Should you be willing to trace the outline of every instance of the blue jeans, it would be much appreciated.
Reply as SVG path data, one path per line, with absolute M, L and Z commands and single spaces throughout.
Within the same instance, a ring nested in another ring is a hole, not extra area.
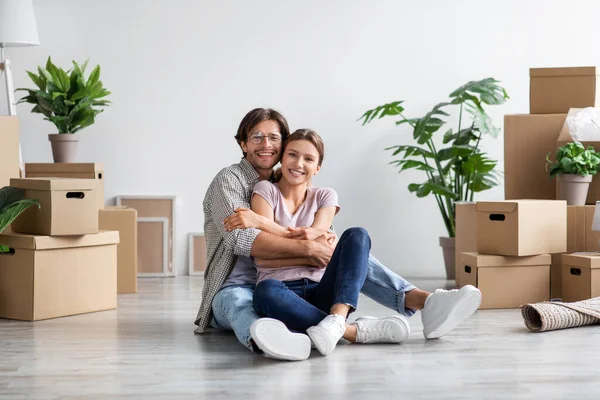
M 253 351 L 250 332 L 250 325 L 259 318 L 253 307 L 253 293 L 255 286 L 251 284 L 229 286 L 221 289 L 214 298 L 212 303 L 213 319 L 210 325 L 214 328 L 227 331 L 233 331 L 240 342 L 249 349 Z M 368 268 L 365 282 L 361 290 L 363 294 L 384 306 L 408 317 L 412 316 L 416 311 L 405 307 L 405 294 L 416 287 L 386 267 L 370 253 L 368 263 Z
M 359 293 L 366 279 L 371 241 L 366 230 L 362 228 L 350 228 L 343 233 L 321 280 L 317 283 L 307 279 L 283 282 L 278 280 L 268 279 L 258 283 L 254 291 L 254 306 L 259 315 L 277 319 L 285 323 L 289 329 L 300 332 L 305 332 L 307 328 L 316 325 L 328 315 L 331 308 L 334 304 L 344 304 L 351 307 L 351 312 L 357 308 Z

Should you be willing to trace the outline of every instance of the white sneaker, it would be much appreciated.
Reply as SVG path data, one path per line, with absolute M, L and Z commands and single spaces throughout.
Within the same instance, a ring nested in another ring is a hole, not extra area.
M 467 285 L 459 289 L 448 290 L 438 289 L 426 299 L 424 307 L 421 311 L 422 320 L 424 328 L 423 332 L 426 339 L 431 339 L 439 338 L 449 332 L 473 314 L 480 306 L 482 299 L 481 292 L 475 286 Z
M 305 360 L 309 357 L 311 349 L 311 343 L 309 337 L 305 334 L 290 332 L 285 324 L 278 320 L 270 318 L 260 318 L 251 325 L 250 330 L 252 338 L 259 349 L 263 351 L 265 356 L 276 359 L 294 361 Z
M 406 340 L 410 335 L 410 326 L 407 319 L 399 315 L 395 315 L 381 318 L 367 317 L 359 317 L 353 324 L 357 329 L 356 343 L 400 343 Z
M 345 332 L 346 326 L 344 317 L 340 315 L 327 315 L 318 325 L 307 328 L 307 333 L 310 338 L 318 350 L 323 355 L 328 355 L 332 353 L 338 342 L 343 336 Z

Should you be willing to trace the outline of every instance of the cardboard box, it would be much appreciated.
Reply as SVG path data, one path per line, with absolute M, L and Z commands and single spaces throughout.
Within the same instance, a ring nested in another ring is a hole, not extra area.
M 122 207 L 110 207 L 99 210 L 99 229 L 104 230 L 119 231 L 120 242 L 117 246 L 117 292 L 121 294 L 128 293 L 137 293 L 138 254 L 137 253 L 138 238 L 137 223 L 137 210 L 124 206 Z
M 592 298 L 600 296 L 600 253 L 597 252 L 592 254 L 583 254 L 563 255 L 563 267 L 562 271 L 563 289 L 563 296 L 562 298 L 564 302 L 573 302 Z
M 563 254 L 569 254 L 577 252 L 594 252 L 600 250 L 599 244 L 600 236 L 600 232 L 592 231 L 592 226 L 595 210 L 595 206 L 588 205 L 584 206 L 567 206 L 567 249 L 566 253 L 552 255 L 551 298 L 562 298 L 562 258 Z
M 562 253 L 566 251 L 567 224 L 567 206 L 566 201 L 550 200 L 511 200 L 495 202 L 491 201 L 477 202 L 477 245 L 478 253 L 485 254 L 511 256 L 526 256 L 550 253 Z
M 589 187 L 586 204 L 594 204 L 600 200 L 600 177 L 597 175 L 595 175 Z M 557 148 L 562 146 L 573 141 L 572 137 L 571 137 L 568 125 L 565 121 L 557 139 Z M 591 146 L 597 151 L 600 151 L 600 141 L 589 141 L 581 143 L 586 147 Z M 569 110 L 567 117 L 572 116 L 581 110 L 576 108 Z M 555 160 L 555 153 L 551 159 L 551 160 Z
M 21 233 L 56 236 L 63 235 L 80 235 L 98 232 L 98 216 L 97 201 L 94 190 L 96 184 L 92 179 L 41 178 L 20 178 L 11 180 L 11 185 L 25 190 L 25 197 L 31 199 L 38 199 L 40 207 L 31 206 L 12 223 L 12 231 Z
M 19 163 L 19 119 L 15 116 L 0 116 L 0 132 L 1 144 L 0 167 L 0 187 L 9 186 L 11 178 L 20 178 Z
M 459 287 L 465 286 L 460 283 L 460 261 L 461 253 L 466 252 L 477 252 L 477 223 L 476 202 L 455 202 L 455 252 L 456 256 L 455 265 L 455 275 L 456 285 Z
M 461 283 L 475 286 L 482 291 L 482 303 L 479 309 L 506 308 L 518 308 L 524 304 L 550 300 L 550 270 L 551 258 L 549 254 L 526 257 L 509 257 L 486 255 L 482 255 L 475 253 L 462 253 L 461 258 Z
M 530 114 L 545 114 L 566 113 L 571 108 L 577 108 L 594 107 L 599 104 L 598 100 L 600 94 L 597 87 L 598 81 L 597 76 L 598 72 L 596 67 L 569 67 L 565 68 L 530 68 Z
M 25 163 L 25 175 L 27 178 L 50 177 L 88 179 L 92 179 L 96 180 L 96 185 L 95 189 L 98 202 L 98 209 L 102 209 L 105 207 L 104 186 L 104 166 L 100 163 Z
M 504 171 L 505 199 L 547 199 L 552 200 L 556 199 L 556 179 L 550 179 L 546 167 L 546 156 L 551 152 L 551 158 L 555 156 L 557 148 L 556 142 L 566 119 L 566 114 L 551 114 L 549 115 L 505 115 L 504 120 Z
M 115 309 L 117 305 L 117 260 L 116 245 L 119 241 L 118 232 L 111 231 L 75 237 L 56 237 L 15 234 L 7 235 L 0 235 L 0 242 L 11 248 L 11 253 L 0 254 L 0 317 L 5 318 L 33 321 L 97 311 Z

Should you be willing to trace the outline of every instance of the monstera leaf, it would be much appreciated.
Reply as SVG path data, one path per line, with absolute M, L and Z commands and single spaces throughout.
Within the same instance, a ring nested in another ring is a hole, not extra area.
M 4 187 L 0 189 L 0 234 L 23 212 L 31 206 L 36 204 L 39 208 L 39 204 L 37 200 L 29 199 L 25 199 L 25 192 L 21 189 L 10 187 Z M 7 246 L 0 244 L 0 253 L 10 251 Z

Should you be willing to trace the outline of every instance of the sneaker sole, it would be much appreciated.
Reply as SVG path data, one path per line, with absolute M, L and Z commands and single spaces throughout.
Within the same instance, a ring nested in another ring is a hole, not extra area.
M 261 318 L 253 323 L 250 328 L 252 338 L 260 350 L 264 352 L 266 356 L 279 360 L 296 361 L 305 360 L 310 356 L 311 344 L 309 337 L 303 334 L 290 332 L 283 322 L 269 318 Z
M 314 326 L 307 329 L 307 333 L 310 338 L 319 352 L 324 356 L 331 354 L 335 348 L 334 345 L 331 349 L 327 344 L 328 342 L 325 334 L 318 328 L 318 327 Z
M 424 335 L 426 339 L 436 339 L 448 333 L 474 313 L 478 309 L 481 304 L 482 296 L 480 292 L 474 288 L 464 287 L 460 290 L 470 291 L 466 294 L 453 306 L 442 324 L 430 333 Z
M 410 325 L 407 319 L 403 317 L 395 315 L 384 317 L 387 319 L 392 319 L 396 321 L 402 325 L 403 330 L 406 334 L 404 338 L 400 340 L 396 341 L 380 342 L 376 342 L 378 343 L 402 343 L 410 337 L 411 331 Z M 381 319 L 374 317 L 367 316 L 363 317 L 356 318 L 356 322 L 363 320 L 372 320 Z M 369 343 L 375 343 L 375 342 L 366 342 Z

